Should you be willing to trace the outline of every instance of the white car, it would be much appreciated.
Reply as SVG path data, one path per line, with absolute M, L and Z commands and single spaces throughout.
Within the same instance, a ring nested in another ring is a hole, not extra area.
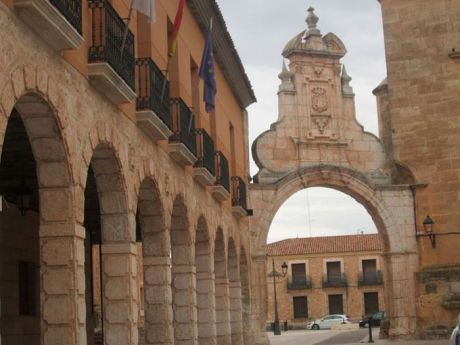
M 335 324 L 350 323 L 350 322 L 347 316 L 343 314 L 330 314 L 332 315 L 327 315 L 320 319 L 308 322 L 307 325 L 307 329 L 319 330 L 320 329 L 329 329 Z

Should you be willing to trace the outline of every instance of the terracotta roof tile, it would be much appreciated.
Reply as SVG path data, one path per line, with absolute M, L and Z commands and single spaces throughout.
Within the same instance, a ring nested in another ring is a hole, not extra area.
M 288 239 L 272 243 L 267 245 L 267 255 L 273 256 L 282 255 L 318 254 L 332 253 L 370 251 L 383 251 L 383 245 L 379 234 L 368 234 L 366 235 L 356 235 L 340 236 L 320 237 L 296 238 Z

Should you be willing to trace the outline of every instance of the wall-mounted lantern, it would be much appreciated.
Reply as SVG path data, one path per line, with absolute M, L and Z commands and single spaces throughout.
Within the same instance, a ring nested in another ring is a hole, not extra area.
M 436 246 L 436 235 L 434 232 L 434 221 L 429 217 L 431 216 L 427 215 L 423 222 L 424 232 L 425 233 L 419 234 L 417 235 L 420 236 L 425 236 L 429 237 L 430 240 L 433 248 L 437 247 Z
M 32 192 L 30 188 L 26 185 L 24 181 L 20 184 L 20 185 L 16 190 L 15 195 L 16 193 L 16 198 L 17 206 L 22 216 L 24 216 L 26 213 L 30 208 L 30 197 Z

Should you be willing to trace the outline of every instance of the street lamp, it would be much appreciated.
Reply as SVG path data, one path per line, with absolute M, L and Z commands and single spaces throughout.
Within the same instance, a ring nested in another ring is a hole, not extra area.
M 273 277 L 274 297 L 274 314 L 275 318 L 274 323 L 274 335 L 281 335 L 278 313 L 277 297 L 276 288 L 276 278 L 283 277 L 285 277 L 287 273 L 288 266 L 285 261 L 281 266 L 282 272 L 281 274 L 275 270 L 275 267 L 274 260 L 272 257 L 272 272 L 269 273 L 269 277 Z

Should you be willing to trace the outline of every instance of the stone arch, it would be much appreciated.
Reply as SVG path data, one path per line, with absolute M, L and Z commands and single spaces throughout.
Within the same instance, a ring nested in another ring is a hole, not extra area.
M 243 343 L 242 320 L 241 286 L 238 255 L 237 248 L 233 239 L 234 238 L 229 238 L 228 245 L 228 262 L 227 260 L 228 268 L 229 286 L 230 304 L 230 313 L 231 337 L 232 345 L 239 345 Z
M 87 236 L 86 244 L 87 257 L 91 259 L 92 266 L 87 266 L 87 281 L 90 276 L 93 281 L 99 282 L 100 291 L 90 290 L 87 283 L 87 289 L 88 295 L 94 292 L 100 293 L 100 312 L 102 316 L 101 333 L 104 344 L 110 344 L 116 340 L 128 344 L 134 343 L 138 340 L 137 320 L 137 298 L 136 285 L 132 281 L 137 275 L 136 264 L 137 249 L 135 242 L 135 214 L 129 210 L 125 177 L 117 149 L 110 140 L 105 131 L 101 131 L 101 126 L 96 124 L 95 131 L 90 132 L 88 144 L 91 149 L 87 164 L 87 171 L 84 186 L 84 219 Z M 93 337 L 88 326 L 88 342 L 93 341 Z M 97 326 L 97 318 L 92 319 L 87 315 L 88 324 L 91 320 Z M 97 294 L 91 301 L 97 301 Z M 91 310 L 88 303 L 87 310 Z M 93 302 L 92 311 L 95 311 Z M 94 249 L 94 245 L 99 248 Z
M 231 344 L 230 333 L 229 297 L 229 288 L 227 264 L 226 247 L 224 235 L 222 228 L 218 226 L 216 233 L 214 248 L 214 261 L 215 283 L 215 298 L 216 322 L 217 344 L 220 345 L 226 345 Z
M 210 238 L 206 221 L 204 217 L 200 216 L 196 227 L 195 248 L 196 278 L 197 302 L 198 330 L 198 344 L 216 344 L 216 325 L 215 304 L 214 271 L 214 262 L 211 247 Z
M 174 319 L 174 333 L 175 343 L 180 343 L 195 344 L 197 337 L 196 289 L 196 276 L 194 254 L 194 249 L 191 237 L 188 212 L 184 199 L 182 195 L 178 195 L 174 200 L 171 219 L 171 247 L 172 269 L 172 295 Z
M 139 187 L 136 221 L 140 231 L 142 247 L 142 260 L 142 265 L 141 269 L 144 283 L 143 292 L 144 308 L 145 312 L 144 317 L 145 345 L 174 344 L 171 293 L 171 260 L 170 256 L 171 250 L 169 233 L 166 228 L 163 205 L 158 187 L 153 178 L 145 177 Z
M 71 343 L 80 341 L 84 334 L 81 329 L 84 320 L 79 319 L 78 308 L 84 301 L 84 293 L 78 289 L 81 282 L 80 272 L 83 268 L 83 237 L 80 225 L 76 222 L 73 210 L 73 180 L 69 163 L 70 159 L 63 130 L 55 102 L 48 94 L 48 89 L 36 88 L 35 69 L 21 66 L 11 71 L 10 78 L 3 83 L 4 87 L 0 95 L 0 130 L 2 161 L 8 153 L 5 144 L 7 127 L 13 118 L 24 127 L 31 150 L 35 167 L 33 191 L 37 195 L 38 225 L 38 260 L 36 264 L 39 268 L 37 283 L 41 295 L 37 301 L 38 328 L 41 329 L 40 335 L 36 334 L 35 339 L 42 343 L 60 341 Z M 66 277 L 65 282 L 55 278 L 62 275 Z
M 251 337 L 251 326 L 250 328 L 251 320 L 251 307 L 250 284 L 250 279 L 249 275 L 250 269 L 248 263 L 249 262 L 245 248 L 242 244 L 240 251 L 240 258 L 239 262 L 240 270 L 241 292 L 242 311 L 243 331 L 243 340 L 245 345 L 253 344 L 253 341 Z
M 348 168 L 329 165 L 318 165 L 300 169 L 288 175 L 272 185 L 252 185 L 251 196 L 255 216 L 252 222 L 257 225 L 253 231 L 258 235 L 253 252 L 260 256 L 264 255 L 268 232 L 274 216 L 280 207 L 291 195 L 305 188 L 318 186 L 332 188 L 347 194 L 364 206 L 373 219 L 384 244 L 384 255 L 386 263 L 385 280 L 385 296 L 386 304 L 391 320 L 391 332 L 394 336 L 413 334 L 415 327 L 415 313 L 414 278 L 417 265 L 416 242 L 414 230 L 413 207 L 413 200 L 409 186 L 377 186 L 373 184 L 361 173 Z M 259 310 L 264 310 L 265 306 L 258 306 Z M 258 269 L 266 270 L 260 264 Z

